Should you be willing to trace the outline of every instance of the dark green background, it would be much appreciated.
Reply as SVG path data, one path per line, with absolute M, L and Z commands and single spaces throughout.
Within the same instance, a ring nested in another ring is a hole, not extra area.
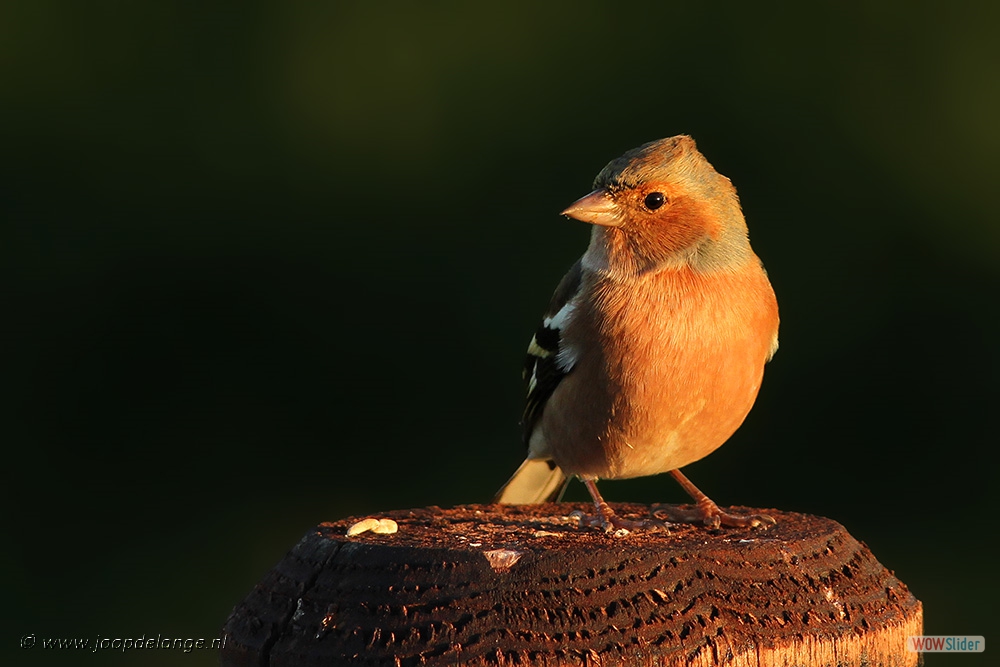
M 587 244 L 588 228 L 558 216 L 608 160 L 645 141 L 685 132 L 739 189 L 755 249 L 767 265 L 782 308 L 782 345 L 747 423 L 723 449 L 686 470 L 717 501 L 813 512 L 840 520 L 925 601 L 927 634 L 983 634 L 988 654 L 930 659 L 932 664 L 980 665 L 996 648 L 994 536 L 998 506 L 997 426 L 1000 367 L 1000 222 L 996 211 L 1000 136 L 1000 6 L 941 3 L 738 3 L 496 3 L 442 4 L 25 2 L 0 4 L 0 177 L 4 479 L 2 570 L 5 574 L 3 652 L 9 664 L 214 665 L 215 653 L 73 654 L 17 649 L 19 636 L 215 637 L 231 608 L 307 529 L 320 521 L 396 508 L 487 501 L 519 462 L 520 365 L 525 346 L 557 280 Z M 603 484 L 608 499 L 682 502 L 685 496 L 668 477 Z

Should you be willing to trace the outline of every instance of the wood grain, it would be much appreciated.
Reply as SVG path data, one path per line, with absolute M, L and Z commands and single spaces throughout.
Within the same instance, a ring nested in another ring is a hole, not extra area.
M 527 506 L 477 505 L 392 511 L 377 516 L 395 519 L 400 529 L 393 535 L 366 533 L 346 538 L 347 527 L 365 516 L 319 525 L 302 539 L 234 610 L 224 630 L 228 637 L 222 656 L 223 666 L 404 665 L 540 665 L 843 666 L 916 666 L 920 654 L 906 652 L 906 636 L 922 634 L 921 602 L 838 523 L 825 518 L 771 510 L 732 509 L 772 514 L 779 524 L 768 531 L 675 526 L 668 532 L 635 532 L 621 538 L 576 526 L 571 510 L 592 511 L 592 506 L 565 503 Z M 613 504 L 620 515 L 638 519 L 650 514 L 646 505 Z

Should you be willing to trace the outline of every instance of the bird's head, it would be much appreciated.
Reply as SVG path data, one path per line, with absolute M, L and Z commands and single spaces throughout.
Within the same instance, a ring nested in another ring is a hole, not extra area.
M 719 174 L 701 154 L 690 137 L 681 135 L 645 144 L 610 162 L 595 178 L 594 191 L 570 205 L 562 214 L 595 225 L 587 260 L 596 269 L 615 272 L 642 273 L 663 268 L 688 266 L 695 269 L 709 270 L 735 266 L 752 254 L 736 192 L 729 179 Z

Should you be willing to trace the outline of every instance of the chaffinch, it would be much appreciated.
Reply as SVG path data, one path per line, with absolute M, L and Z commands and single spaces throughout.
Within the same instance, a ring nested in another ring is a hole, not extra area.
M 669 472 L 696 502 L 693 510 L 670 509 L 670 520 L 703 522 L 711 526 L 765 526 L 774 522 L 770 517 L 734 515 L 724 512 L 678 470 L 720 447 L 744 421 L 761 386 L 764 365 L 776 351 L 779 318 L 775 295 L 759 259 L 752 250 L 735 188 L 699 153 L 692 138 L 682 135 L 645 144 L 610 162 L 596 177 L 594 191 L 570 205 L 562 214 L 593 225 L 589 247 L 559 283 L 543 320 L 529 346 L 524 372 L 528 387 L 522 428 L 529 456 L 495 498 L 498 503 L 519 504 L 545 502 L 558 498 L 571 475 L 582 479 L 598 508 L 594 523 L 607 530 L 637 526 L 616 516 L 597 491 L 596 479 L 622 479 Z

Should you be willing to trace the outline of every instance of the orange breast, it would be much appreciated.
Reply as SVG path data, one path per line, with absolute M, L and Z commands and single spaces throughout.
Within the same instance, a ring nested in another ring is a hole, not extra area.
M 567 473 L 607 478 L 625 478 L 655 474 L 679 468 L 703 457 L 722 445 L 742 423 L 759 391 L 764 366 L 776 344 L 778 317 L 775 295 L 755 256 L 750 264 L 734 272 L 698 273 L 688 269 L 662 272 L 628 284 L 590 277 L 594 297 L 589 304 L 581 304 L 568 322 L 563 336 L 566 344 L 579 351 L 575 367 L 556 389 L 542 417 L 541 432 L 546 450 Z

